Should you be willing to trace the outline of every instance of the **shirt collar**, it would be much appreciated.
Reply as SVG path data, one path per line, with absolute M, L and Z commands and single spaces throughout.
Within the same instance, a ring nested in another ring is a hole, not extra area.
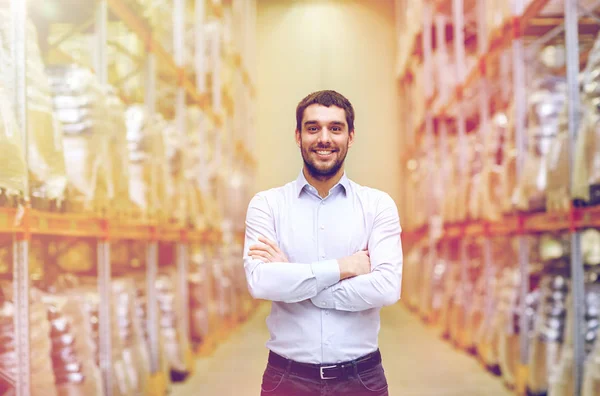
M 299 197 L 301 193 L 305 187 L 310 185 L 303 174 L 303 170 L 301 169 L 298 177 L 296 181 L 297 196 Z M 340 180 L 331 190 L 337 187 L 337 185 L 341 185 L 344 189 L 345 193 L 347 194 L 350 187 L 350 182 L 345 171 Z

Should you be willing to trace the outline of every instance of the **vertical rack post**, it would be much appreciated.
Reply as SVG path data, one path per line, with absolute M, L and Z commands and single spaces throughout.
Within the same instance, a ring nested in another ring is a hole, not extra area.
M 112 332 L 111 319 L 111 278 L 110 255 L 110 246 L 108 238 L 103 238 L 97 242 L 97 254 L 98 286 L 100 299 L 99 310 L 99 362 L 102 378 L 104 390 L 106 396 L 111 396 L 113 388 L 112 383 L 113 374 L 112 371 L 112 347 L 111 336 Z
M 150 237 L 146 246 L 146 300 L 147 322 L 150 357 L 150 369 L 151 375 L 158 375 L 160 368 L 158 305 L 156 291 L 156 282 L 158 267 L 158 245 L 156 231 L 155 227 L 151 227 L 150 232 Z M 150 120 L 154 116 L 156 109 L 156 55 L 153 50 L 153 46 L 152 37 L 149 37 L 146 43 L 147 49 L 147 55 L 145 67 L 145 106 L 147 114 Z M 156 184 L 151 184 L 151 202 L 155 205 L 157 200 Z
M 214 35 L 211 41 L 212 69 L 213 86 L 212 87 L 212 96 L 214 110 L 220 113 L 222 109 L 221 74 L 220 76 L 221 66 L 221 45 L 223 30 L 219 24 L 215 24 L 213 33 Z
M 112 354 L 112 335 L 111 310 L 112 306 L 110 252 L 110 244 L 108 236 L 108 221 L 103 221 L 103 228 L 106 234 L 97 241 L 97 274 L 98 290 L 100 301 L 98 309 L 99 321 L 99 362 L 105 395 L 111 396 L 113 391 Z M 100 84 L 105 87 L 108 82 L 107 50 L 107 33 L 108 11 L 106 0 L 100 0 L 96 6 L 95 29 L 95 46 L 94 50 L 95 70 Z
M 183 350 L 188 352 L 191 341 L 190 334 L 189 313 L 190 315 L 189 302 L 188 274 L 189 268 L 188 244 L 183 241 L 179 241 L 177 245 L 177 281 L 180 307 L 179 308 L 181 316 L 179 319 L 183 338 Z
M 146 295 L 147 305 L 147 320 L 150 357 L 150 370 L 152 375 L 159 373 L 160 369 L 159 331 L 160 333 L 159 323 L 158 300 L 156 290 L 156 282 L 158 270 L 158 243 L 155 238 L 155 232 L 154 235 L 148 243 L 147 248 L 147 255 L 146 259 L 147 267 L 146 271 L 147 273 Z
M 107 50 L 107 32 L 108 6 L 106 0 L 98 0 L 96 7 L 95 32 L 95 71 L 101 85 L 108 84 Z
M 570 190 L 573 191 L 574 171 L 574 158 L 576 150 L 576 142 L 579 126 L 580 95 L 578 82 L 579 64 L 578 19 L 578 0 L 564 0 L 567 79 L 567 92 L 569 139 L 569 162 Z M 584 342 L 584 311 L 585 307 L 584 284 L 584 270 L 582 262 L 581 245 L 581 233 L 575 229 L 571 234 L 571 285 L 573 321 L 574 374 L 574 395 L 580 396 L 582 391 L 583 367 L 585 357 Z
M 465 75 L 464 22 L 464 5 L 463 0 L 453 0 L 453 16 L 454 38 L 457 84 L 456 90 L 457 122 L 459 145 L 459 157 L 458 162 L 460 177 L 460 184 L 461 188 L 465 188 L 467 184 L 466 159 L 466 126 L 462 94 Z M 468 260 L 466 252 L 467 242 L 462 235 L 460 242 L 460 250 L 462 297 L 464 311 L 467 312 L 469 307 L 465 294 L 465 286 L 468 282 Z
M 433 273 L 436 257 L 436 247 L 434 230 L 435 198 L 434 189 L 436 184 L 433 178 L 433 173 L 435 156 L 433 151 L 434 147 L 434 122 L 431 110 L 431 106 L 426 106 L 425 113 L 426 141 L 429 146 L 427 161 L 430 174 L 430 190 L 428 196 L 428 201 L 426 205 L 427 217 L 429 219 L 428 230 L 428 243 L 429 254 L 427 266 L 427 272 Z M 422 42 L 424 58 L 423 62 L 424 66 L 425 97 L 426 101 L 430 103 L 433 96 L 433 81 L 434 77 L 432 69 L 432 45 L 433 11 L 431 5 L 425 4 L 423 12 L 423 27 Z M 428 305 L 425 309 L 426 315 L 430 315 L 430 302 L 426 301 Z
M 486 0 L 478 0 L 477 5 L 477 38 L 479 58 L 481 63 L 479 65 L 481 76 L 479 83 L 479 97 L 480 106 L 479 111 L 480 115 L 479 126 L 479 139 L 482 151 L 483 171 L 487 168 L 488 157 L 487 152 L 489 136 L 490 100 L 489 89 L 489 83 L 487 73 L 486 55 L 488 50 L 488 32 L 486 22 Z M 483 273 L 485 286 L 484 317 L 486 324 L 491 320 L 493 301 L 492 290 L 491 286 L 493 273 L 493 262 L 491 250 L 491 243 L 490 236 L 485 233 L 483 241 L 483 249 L 484 269 Z
M 194 7 L 194 66 L 196 78 L 195 81 L 197 91 L 202 95 L 206 95 L 206 56 L 204 16 L 205 12 L 205 0 L 195 0 Z M 207 151 L 202 143 L 198 146 L 200 151 L 199 158 L 200 169 L 197 170 L 201 175 L 199 181 L 202 191 L 206 192 L 208 181 L 208 164 L 206 156 Z M 206 113 L 203 108 L 200 114 L 200 120 L 197 131 L 200 142 L 206 142 Z
M 15 349 L 17 357 L 16 384 L 16 396 L 29 396 L 31 387 L 30 352 L 29 294 L 30 290 L 29 267 L 28 257 L 30 236 L 28 230 L 27 207 L 23 222 L 24 232 L 16 234 L 13 243 L 13 298 L 15 309 L 14 323 L 15 329 Z M 22 132 L 25 161 L 28 170 L 28 135 L 27 112 L 26 59 L 26 31 L 27 13 L 26 2 L 18 0 L 11 0 L 12 31 L 11 50 L 13 61 L 13 68 L 12 73 L 14 86 L 12 87 L 18 126 Z M 28 206 L 29 188 L 27 181 L 25 193 Z
M 196 84 L 198 91 L 202 94 L 206 92 L 206 63 L 204 24 L 205 4 L 205 0 L 195 0 L 195 6 L 194 27 L 195 35 L 194 33 L 195 41 L 195 60 Z
M 523 171 L 523 166 L 525 155 L 525 134 L 526 98 L 525 59 L 524 44 L 521 36 L 520 25 L 516 23 L 513 27 L 513 42 L 512 46 L 513 56 L 513 78 L 515 130 L 516 147 L 517 151 L 516 166 L 516 174 L 518 180 L 521 176 Z M 520 279 L 519 303 L 520 321 L 519 325 L 520 331 L 520 363 L 522 367 L 528 365 L 528 342 L 529 324 L 525 314 L 527 306 L 526 303 L 526 297 L 529 291 L 529 275 L 528 271 L 529 249 L 529 242 L 527 236 L 520 234 L 518 251 Z M 523 0 L 516 0 L 513 4 L 513 18 L 516 22 L 523 15 L 524 5 Z
M 182 142 L 184 148 L 188 146 L 187 141 L 186 118 L 186 94 L 184 86 L 184 57 L 185 35 L 186 28 L 185 19 L 185 0 L 175 0 L 173 17 L 174 27 L 174 53 L 175 61 L 180 73 L 177 91 L 176 114 L 177 129 L 181 135 Z M 188 253 L 188 246 L 182 235 L 181 239 L 177 241 L 176 251 L 177 269 L 177 290 L 179 307 L 179 326 L 183 336 L 183 350 L 188 352 L 190 343 L 189 330 L 189 293 L 187 281 L 189 268 Z M 188 156 L 184 154 L 183 164 L 187 164 L 186 157 Z M 187 166 L 184 165 L 183 173 L 187 172 Z M 187 175 L 184 174 L 184 180 L 187 180 Z

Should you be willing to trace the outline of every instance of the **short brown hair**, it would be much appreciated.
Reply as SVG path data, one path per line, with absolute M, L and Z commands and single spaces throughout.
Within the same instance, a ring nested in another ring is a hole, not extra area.
M 299 103 L 296 110 L 297 131 L 301 131 L 301 125 L 304 112 L 307 107 L 314 104 L 318 104 L 326 107 L 335 106 L 344 109 L 349 130 L 350 131 L 354 131 L 354 120 L 355 116 L 353 106 L 347 98 L 335 91 L 331 90 L 325 90 L 316 92 L 310 94 Z

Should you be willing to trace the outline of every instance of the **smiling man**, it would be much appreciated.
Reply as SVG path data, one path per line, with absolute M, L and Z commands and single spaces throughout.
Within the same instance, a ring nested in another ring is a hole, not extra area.
M 262 379 L 261 395 L 300 396 L 307 395 L 388 395 L 388 387 L 378 343 L 381 307 L 395 303 L 399 300 L 402 269 L 401 229 L 396 205 L 389 195 L 381 191 L 362 186 L 348 179 L 344 170 L 345 158 L 354 141 L 354 108 L 345 97 L 334 91 L 321 91 L 310 94 L 299 103 L 296 110 L 296 142 L 301 152 L 304 165 L 297 179 L 281 187 L 258 193 L 249 204 L 246 221 L 244 264 L 249 290 L 255 298 L 273 301 L 267 323 L 271 338 L 266 344 L 270 351 L 267 366 Z

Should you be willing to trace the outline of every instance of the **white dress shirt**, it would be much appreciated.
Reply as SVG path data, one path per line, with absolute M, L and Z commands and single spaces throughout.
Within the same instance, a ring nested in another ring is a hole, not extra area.
M 284 357 L 306 363 L 340 363 L 361 357 L 377 349 L 381 307 L 393 304 L 399 300 L 402 274 L 401 230 L 397 208 L 391 197 L 382 191 L 362 186 L 349 180 L 345 174 L 331 190 L 326 198 L 321 198 L 315 188 L 308 183 L 301 170 L 297 180 L 281 187 L 258 193 L 252 199 L 247 210 L 244 256 L 244 264 L 248 286 L 253 297 L 273 301 L 267 324 L 271 336 L 266 347 Z M 340 281 L 338 259 L 351 255 L 367 247 L 369 251 L 372 273 Z M 287 257 L 290 263 L 266 263 L 248 256 L 249 246 L 258 243 L 259 235 L 275 241 Z

